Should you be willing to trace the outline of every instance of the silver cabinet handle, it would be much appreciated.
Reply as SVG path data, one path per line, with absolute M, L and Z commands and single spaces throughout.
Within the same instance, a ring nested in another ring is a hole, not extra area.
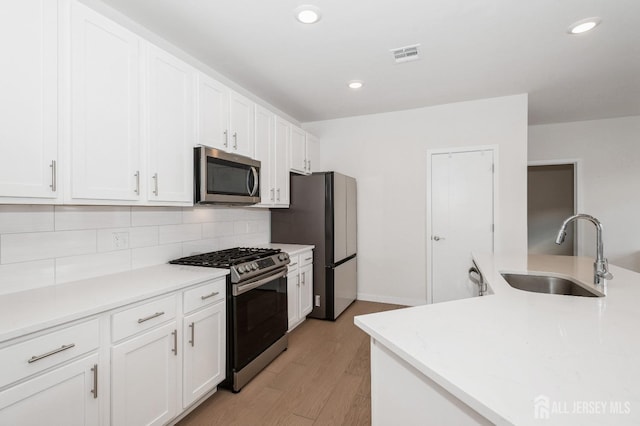
M 191 329 L 191 340 L 189 340 L 189 344 L 190 343 L 192 347 L 194 347 L 195 337 L 195 322 L 192 322 L 189 326 Z
M 139 324 L 147 321 L 165 314 L 165 312 L 163 311 L 161 312 L 157 312 L 147 317 L 141 318 L 136 321 L 139 323 Z
M 93 398 L 96 399 L 98 398 L 98 365 L 96 364 L 90 369 L 93 373 L 93 381 L 94 385 L 92 390 L 91 391 L 92 395 L 93 393 Z
M 51 165 L 50 163 L 51 173 L 51 184 L 49 185 L 53 193 L 57 191 L 57 164 L 56 160 L 52 160 Z
M 436 235 L 437 236 L 433 236 L 432 239 L 435 241 L 445 240 L 445 238 L 444 237 L 440 237 Z
M 306 283 L 306 272 L 302 272 L 302 284 L 305 285 Z
M 280 201 L 280 189 L 278 188 L 276 192 L 277 192 L 277 198 L 276 196 L 277 201 Z
M 298 275 L 297 277 L 296 275 L 297 281 L 296 285 L 299 287 L 300 285 L 300 276 Z
M 224 146 L 227 147 L 228 147 L 228 132 L 226 129 L 224 132 L 225 141 L 224 142 Z
M 155 173 L 152 178 L 154 179 L 154 192 L 153 190 L 154 195 L 158 196 L 158 173 Z
M 307 161 L 308 160 L 304 159 L 304 170 L 307 170 Z
M 32 363 L 53 355 L 75 347 L 75 343 L 73 343 L 66 345 L 62 345 L 61 347 L 40 355 L 36 355 L 27 360 L 28 363 Z
M 308 170 L 311 171 L 311 160 L 308 160 L 307 165 L 308 163 Z
M 174 330 L 172 333 L 172 334 L 174 338 L 174 346 L 172 350 L 173 354 L 177 356 L 177 330 Z
M 140 194 L 140 171 L 136 171 L 134 175 L 136 179 L 136 187 L 134 191 L 136 194 Z
M 290 268 L 297 265 L 297 261 L 296 263 L 290 263 L 289 266 Z
M 271 195 L 270 200 L 273 201 L 274 201 L 274 191 L 276 191 L 272 188 L 270 191 Z
M 234 143 L 234 149 L 238 150 L 237 149 L 237 132 L 235 132 L 233 133 Z
M 305 258 L 305 262 L 306 261 L 312 260 L 312 257 L 307 257 L 309 258 Z
M 215 291 L 207 295 L 201 296 L 201 300 L 205 300 L 212 297 L 216 296 L 220 293 Z

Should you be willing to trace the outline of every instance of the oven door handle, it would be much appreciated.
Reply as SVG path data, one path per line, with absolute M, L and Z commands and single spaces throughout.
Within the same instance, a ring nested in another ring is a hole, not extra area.
M 232 292 L 233 296 L 237 296 L 259 287 L 268 282 L 278 279 L 287 275 L 287 268 L 285 268 L 277 274 L 271 274 L 267 277 L 254 281 L 243 284 L 233 285 Z

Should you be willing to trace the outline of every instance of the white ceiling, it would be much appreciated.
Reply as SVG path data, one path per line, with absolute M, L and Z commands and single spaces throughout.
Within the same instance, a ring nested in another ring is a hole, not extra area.
M 271 104 L 303 122 L 389 111 L 528 92 L 531 124 L 583 120 L 640 114 L 640 0 L 634 0 L 214 0 L 103 0 Z M 293 18 L 293 11 L 298 5 L 310 3 L 320 8 L 323 18 L 315 25 L 301 25 Z M 389 49 L 421 43 L 421 60 L 395 65 Z M 574 36 L 565 33 L 571 23 L 592 16 L 602 17 L 602 24 L 590 33 Z M 352 79 L 364 80 L 365 86 L 359 91 L 348 90 L 346 83 Z

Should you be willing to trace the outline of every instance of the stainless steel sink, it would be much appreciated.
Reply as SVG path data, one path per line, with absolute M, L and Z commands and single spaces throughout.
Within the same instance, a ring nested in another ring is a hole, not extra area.
M 525 291 L 541 293 L 579 296 L 590 297 L 602 297 L 603 295 L 588 289 L 584 287 L 572 280 L 555 276 L 521 274 L 513 273 L 500 273 L 511 287 Z

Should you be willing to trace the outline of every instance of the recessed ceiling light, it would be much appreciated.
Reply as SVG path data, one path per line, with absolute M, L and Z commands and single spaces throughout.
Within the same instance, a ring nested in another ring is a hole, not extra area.
M 315 23 L 319 21 L 321 16 L 319 10 L 316 6 L 310 5 L 301 5 L 294 10 L 294 15 L 299 22 L 306 24 L 311 24 Z
M 362 88 L 364 84 L 363 81 L 357 80 L 353 80 L 348 83 L 348 87 L 352 89 L 358 89 Z
M 601 19 L 597 17 L 593 17 L 578 21 L 571 25 L 568 30 L 569 34 L 573 34 L 575 35 L 584 33 L 593 29 L 601 23 Z

